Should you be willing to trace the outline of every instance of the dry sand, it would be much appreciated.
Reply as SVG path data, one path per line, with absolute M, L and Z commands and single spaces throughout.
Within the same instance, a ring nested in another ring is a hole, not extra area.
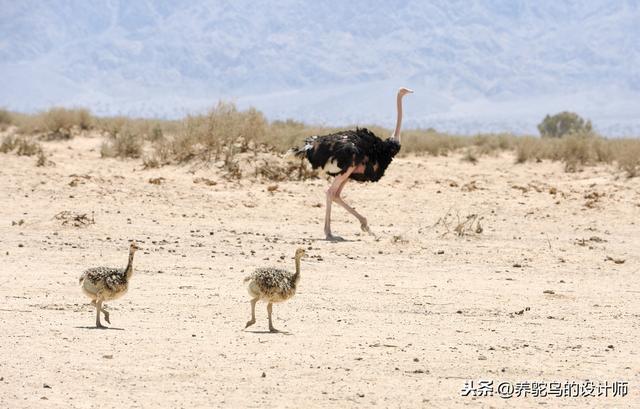
M 378 239 L 360 233 L 358 222 L 339 207 L 334 207 L 334 232 L 349 240 L 338 244 L 322 240 L 325 181 L 285 182 L 269 193 L 270 182 L 226 182 L 215 169 L 192 165 L 143 170 L 139 160 L 99 159 L 100 138 L 77 138 L 69 142 L 47 142 L 45 146 L 56 166 L 35 167 L 35 159 L 0 153 L 0 408 L 52 407 L 77 408 L 102 407 L 442 407 L 630 407 L 640 402 L 640 323 L 639 230 L 640 178 L 627 180 L 611 167 L 596 167 L 568 175 L 559 163 L 514 164 L 513 156 L 482 157 L 476 166 L 462 161 L 459 156 L 398 158 L 380 183 L 345 187 L 346 200 L 366 215 Z M 461 397 L 465 380 L 506 381 L 629 381 L 629 395 L 615 398 L 537 398 Z M 265 304 L 258 304 L 256 326 L 242 330 L 249 316 L 249 297 L 241 279 L 256 267 L 270 265 L 293 268 L 292 254 L 299 245 L 307 248 L 299 291 L 291 301 L 274 307 L 275 326 L 288 333 L 268 334 Z M 94 311 L 78 286 L 78 277 L 84 268 L 100 265 L 125 266 L 128 239 L 136 239 L 145 250 L 137 253 L 130 292 L 122 299 L 106 304 L 111 313 L 111 329 L 94 330 Z M 479 214 L 483 232 L 460 237 L 453 233 L 457 215 Z M 94 214 L 95 224 L 77 228 L 54 218 L 60 211 Z M 193 182 L 199 176 L 215 180 L 216 186 Z M 163 177 L 162 184 L 151 184 L 148 179 Z M 620 265 L 607 257 L 625 260 Z

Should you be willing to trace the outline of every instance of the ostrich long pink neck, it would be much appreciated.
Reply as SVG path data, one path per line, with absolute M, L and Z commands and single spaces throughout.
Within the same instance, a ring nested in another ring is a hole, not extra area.
M 402 114 L 402 100 L 403 96 L 399 93 L 398 92 L 397 99 L 397 119 L 396 126 L 394 132 L 392 136 L 392 139 L 396 140 L 399 144 L 401 143 L 401 139 L 400 138 L 401 134 Z

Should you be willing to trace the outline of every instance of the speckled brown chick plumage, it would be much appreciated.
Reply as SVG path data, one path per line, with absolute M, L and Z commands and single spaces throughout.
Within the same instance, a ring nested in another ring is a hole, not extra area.
M 295 263 L 296 269 L 295 274 L 284 269 L 269 267 L 256 269 L 251 275 L 245 277 L 244 282 L 249 282 L 248 287 L 248 291 L 252 298 L 251 302 L 252 310 L 252 317 L 245 327 L 255 324 L 255 303 L 259 300 L 263 300 L 268 302 L 269 329 L 273 332 L 278 332 L 272 327 L 271 316 L 272 303 L 282 302 L 294 296 L 300 279 L 300 260 L 305 253 L 304 249 L 298 248 L 295 254 Z
M 280 302 L 288 299 L 295 295 L 296 289 L 300 278 L 300 274 L 295 274 L 283 269 L 273 268 L 268 267 L 266 268 L 258 268 L 249 276 L 245 278 L 245 282 L 250 281 L 249 288 L 249 293 L 255 297 L 273 302 Z
M 92 300 L 92 304 L 96 306 L 97 311 L 96 326 L 101 328 L 100 319 L 100 312 L 104 312 L 106 321 L 110 324 L 109 317 L 109 313 L 102 308 L 102 302 L 116 299 L 121 297 L 127 292 L 130 279 L 133 273 L 133 258 L 135 251 L 140 248 L 133 241 L 130 246 L 128 263 L 125 268 L 105 267 L 104 266 L 91 268 L 84 271 L 79 280 L 83 292 Z

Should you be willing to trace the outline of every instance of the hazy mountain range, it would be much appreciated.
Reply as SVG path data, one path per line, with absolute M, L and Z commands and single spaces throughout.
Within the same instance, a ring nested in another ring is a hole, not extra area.
M 56 105 L 87 107 L 98 114 L 174 117 L 207 109 L 221 99 L 234 101 L 241 107 L 253 105 L 271 118 L 290 118 L 330 125 L 375 123 L 390 126 L 394 120 L 394 93 L 399 85 L 415 88 L 416 93 L 406 98 L 406 125 L 468 133 L 496 130 L 536 133 L 535 126 L 545 114 L 569 109 L 591 119 L 598 130 L 609 135 L 640 135 L 640 1 L 519 1 L 511 0 L 471 1 L 440 0 L 426 1 L 202 1 L 139 0 L 73 1 L 0 1 L 0 106 L 22 111 L 32 111 Z

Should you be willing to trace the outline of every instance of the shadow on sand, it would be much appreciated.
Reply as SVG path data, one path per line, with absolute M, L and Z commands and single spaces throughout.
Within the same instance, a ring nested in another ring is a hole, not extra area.
M 256 334 L 264 334 L 283 335 L 293 335 L 293 334 L 287 331 L 283 331 L 279 330 L 275 332 L 271 332 L 267 330 L 242 330 L 245 332 Z
M 113 330 L 124 331 L 124 328 L 112 327 L 104 327 L 100 328 L 95 326 L 77 326 L 73 328 L 81 329 L 98 330 Z

